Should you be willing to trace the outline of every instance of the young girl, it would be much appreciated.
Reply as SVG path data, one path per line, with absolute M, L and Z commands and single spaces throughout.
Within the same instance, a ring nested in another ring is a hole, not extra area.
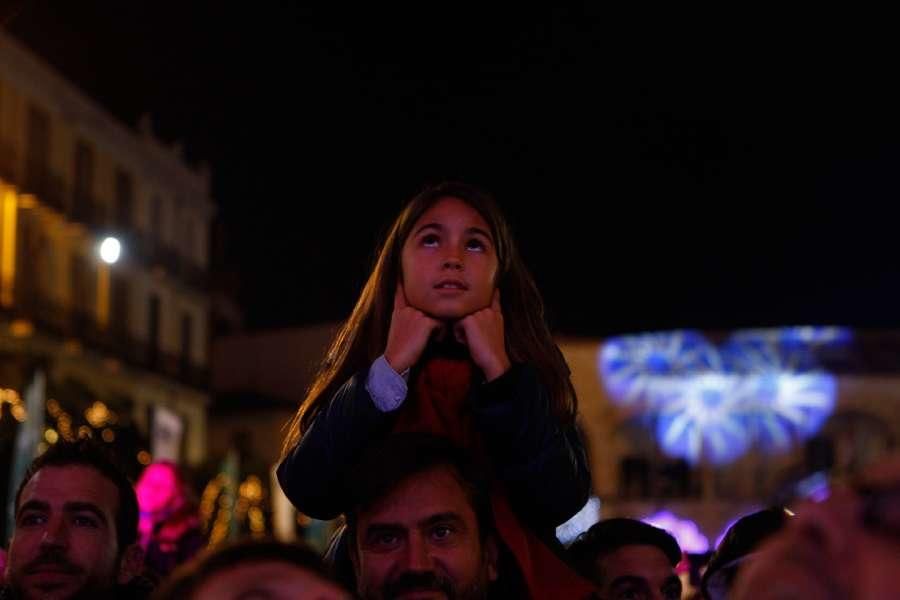
M 466 184 L 448 183 L 427 189 L 412 200 L 396 219 L 350 318 L 339 331 L 291 426 L 278 476 L 285 493 L 300 511 L 320 519 L 332 519 L 346 509 L 342 478 L 373 440 L 397 431 L 426 431 L 446 436 L 486 460 L 497 483 L 493 494 L 498 530 L 517 559 L 534 597 L 569 573 L 537 539 L 553 543 L 554 528 L 577 512 L 587 501 L 591 480 L 575 420 L 577 406 L 568 368 L 543 319 L 543 307 L 537 288 L 517 253 L 508 227 L 490 196 Z

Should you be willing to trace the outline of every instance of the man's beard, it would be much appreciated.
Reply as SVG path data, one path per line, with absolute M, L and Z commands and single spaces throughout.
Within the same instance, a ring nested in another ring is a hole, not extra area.
M 403 593 L 414 591 L 431 591 L 442 592 L 450 600 L 482 600 L 487 598 L 488 583 L 487 566 L 484 565 L 477 580 L 465 588 L 457 588 L 450 579 L 433 571 L 421 572 L 406 571 L 397 578 L 384 584 L 381 589 L 378 597 L 384 600 L 392 600 L 398 597 Z M 375 598 L 369 590 L 359 590 L 362 598 Z
M 9 582 L 14 599 L 26 598 L 23 592 L 23 578 L 46 566 L 52 566 L 65 573 L 75 576 L 84 574 L 84 569 L 69 561 L 63 552 L 52 548 L 41 552 L 38 557 L 26 564 L 20 572 L 10 573 Z M 79 587 L 72 591 L 71 595 L 66 597 L 66 600 L 101 600 L 112 597 L 113 591 L 116 583 L 114 572 L 106 578 L 100 578 L 95 574 L 91 574 L 85 579 L 81 580 Z M 52 590 L 48 590 L 43 594 L 52 593 Z

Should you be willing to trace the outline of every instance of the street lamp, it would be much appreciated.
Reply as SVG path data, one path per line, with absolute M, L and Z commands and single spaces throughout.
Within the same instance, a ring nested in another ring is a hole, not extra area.
M 98 253 L 102 262 L 98 265 L 97 274 L 97 321 L 101 328 L 105 330 L 109 324 L 110 310 L 110 266 L 119 260 L 122 248 L 121 244 L 116 237 L 109 236 L 104 238 L 98 248 Z
M 121 253 L 121 244 L 117 238 L 113 237 L 106 237 L 101 243 L 99 247 L 99 253 L 102 260 L 106 263 L 111 265 L 117 262 Z

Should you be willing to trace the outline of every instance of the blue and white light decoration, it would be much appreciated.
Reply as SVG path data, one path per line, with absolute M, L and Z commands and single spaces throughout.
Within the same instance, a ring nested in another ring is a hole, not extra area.
M 782 451 L 817 432 L 835 408 L 836 379 L 820 367 L 817 360 L 819 353 L 847 345 L 853 339 L 850 330 L 836 327 L 791 327 L 774 330 L 752 330 L 735 332 L 720 348 L 712 344 L 700 333 L 685 331 L 625 336 L 608 340 L 601 348 L 598 359 L 602 380 L 613 402 L 631 408 L 639 408 L 655 419 L 656 439 L 665 453 L 696 463 L 702 459 L 719 466 L 733 462 L 751 447 L 773 452 Z
M 658 399 L 658 392 L 665 392 L 667 387 L 664 378 L 673 374 L 690 375 L 719 369 L 721 365 L 716 350 L 701 333 L 693 331 L 677 331 L 669 333 L 651 333 L 615 338 L 602 346 L 600 352 L 600 371 L 604 382 L 613 397 L 625 404 L 652 403 Z M 662 390 L 657 389 L 661 384 Z

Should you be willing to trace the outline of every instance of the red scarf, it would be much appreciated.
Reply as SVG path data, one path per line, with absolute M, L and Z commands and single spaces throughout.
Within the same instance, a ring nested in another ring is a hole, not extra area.
M 400 410 L 393 432 L 425 432 L 446 437 L 461 447 L 470 449 L 479 457 L 485 457 L 481 441 L 474 428 L 466 404 L 472 384 L 474 370 L 470 361 L 443 357 L 431 357 L 424 365 L 413 383 L 412 390 Z M 498 533 L 515 558 L 522 573 L 532 599 L 574 599 L 581 600 L 594 594 L 594 587 L 578 575 L 555 554 L 529 529 L 521 524 L 512 510 L 504 491 L 496 484 L 491 491 L 492 506 Z

